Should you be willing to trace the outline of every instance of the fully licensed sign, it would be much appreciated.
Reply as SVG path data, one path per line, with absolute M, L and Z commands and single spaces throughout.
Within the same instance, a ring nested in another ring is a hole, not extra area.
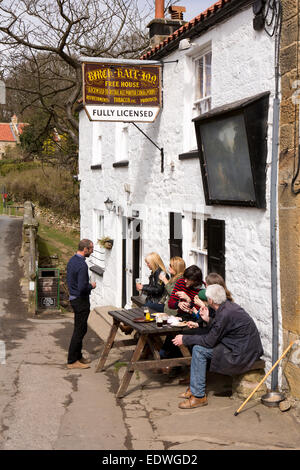
M 158 115 L 161 105 L 161 65 L 145 65 L 127 64 L 115 62 L 111 63 L 93 63 L 89 62 L 83 63 L 83 104 L 90 120 L 95 121 L 126 121 L 153 122 Z

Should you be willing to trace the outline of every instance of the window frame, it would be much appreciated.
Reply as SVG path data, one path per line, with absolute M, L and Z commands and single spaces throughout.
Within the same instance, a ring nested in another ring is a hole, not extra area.
M 212 103 L 212 50 L 211 45 L 209 45 L 193 58 L 193 64 L 195 81 L 194 84 L 194 89 L 193 112 L 197 111 L 199 115 L 207 112 L 211 109 Z M 203 74 L 202 85 L 203 89 L 203 95 L 207 90 L 207 70 L 206 63 L 208 55 L 210 55 L 210 83 L 209 87 L 210 91 L 210 94 L 206 94 L 201 98 L 197 98 L 198 93 L 201 94 L 202 92 L 198 89 L 200 82 L 198 75 L 200 72 L 200 61 L 203 60 L 203 68 L 202 66 Z M 206 107 L 203 111 L 201 108 L 202 104 Z

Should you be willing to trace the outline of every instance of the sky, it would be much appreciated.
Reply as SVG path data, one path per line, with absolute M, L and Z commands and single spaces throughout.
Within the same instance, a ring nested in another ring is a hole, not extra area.
M 218 0 L 180 0 L 179 4 L 178 5 L 187 7 L 186 8 L 186 12 L 184 14 L 184 19 L 188 21 L 192 19 L 207 8 L 215 3 Z

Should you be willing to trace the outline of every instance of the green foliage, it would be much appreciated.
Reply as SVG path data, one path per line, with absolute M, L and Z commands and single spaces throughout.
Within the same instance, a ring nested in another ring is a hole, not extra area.
M 3 159 L 5 160 L 0 160 L 0 174 L 1 176 L 5 176 L 10 173 L 13 172 L 23 172 L 23 171 L 41 167 L 41 163 L 39 162 L 23 162 L 19 160 L 13 160 Z
M 68 171 L 47 166 L 42 168 L 40 163 L 28 169 L 29 163 L 25 164 L 19 163 L 15 172 L 10 168 L 9 172 L 4 165 L 4 170 L 7 171 L 5 177 L 1 179 L 1 184 L 5 186 L 8 193 L 17 201 L 22 202 L 29 200 L 52 210 L 52 211 L 71 219 L 79 216 L 79 188 Z
M 49 134 L 49 130 L 47 125 L 49 118 L 42 110 L 40 110 L 31 116 L 27 126 L 25 126 L 22 133 L 20 137 L 20 143 L 23 150 L 28 154 L 37 155 L 41 153 L 43 148 L 43 144 L 45 140 Z

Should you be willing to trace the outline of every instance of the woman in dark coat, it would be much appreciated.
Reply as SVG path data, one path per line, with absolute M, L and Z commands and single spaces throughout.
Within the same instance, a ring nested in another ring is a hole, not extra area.
M 166 273 L 166 269 L 164 264 L 160 256 L 157 253 L 153 252 L 146 256 L 145 261 L 147 266 L 151 271 L 148 284 L 136 284 L 136 289 L 146 295 L 146 300 L 145 305 L 159 312 L 163 312 L 164 308 L 164 303 L 159 303 L 165 291 L 165 286 L 159 276 L 162 272 Z M 170 277 L 166 274 L 167 279 Z
M 223 287 L 215 284 L 207 287 L 206 292 L 208 303 L 216 312 L 210 328 L 206 335 L 177 335 L 173 341 L 176 346 L 183 344 L 187 346 L 193 346 L 191 370 L 190 388 L 181 396 L 188 399 L 178 405 L 181 409 L 193 408 L 206 405 L 207 401 L 205 394 L 206 380 L 206 364 L 210 360 L 210 371 L 228 375 L 242 374 L 246 371 L 262 356 L 263 352 L 261 340 L 256 326 L 253 320 L 250 316 L 243 308 L 236 304 L 227 300 L 225 291 Z M 200 312 L 204 321 L 208 321 L 208 307 L 202 307 Z

